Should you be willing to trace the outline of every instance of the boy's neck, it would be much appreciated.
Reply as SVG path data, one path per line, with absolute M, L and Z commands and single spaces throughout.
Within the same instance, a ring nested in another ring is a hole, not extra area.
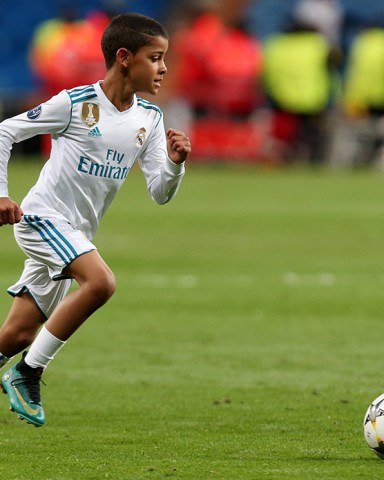
M 115 76 L 112 71 L 107 71 L 105 78 L 100 84 L 101 88 L 108 99 L 119 111 L 124 111 L 128 109 L 132 106 L 134 99 L 134 93 L 135 93 L 131 87 L 127 85 L 127 83 L 122 81 L 121 76 L 120 78 Z

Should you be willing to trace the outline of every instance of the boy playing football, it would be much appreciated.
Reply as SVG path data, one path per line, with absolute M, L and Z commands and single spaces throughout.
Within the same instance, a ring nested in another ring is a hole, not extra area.
M 14 298 L 10 311 L 0 331 L 0 366 L 29 346 L 19 362 L 3 374 L 1 383 L 4 392 L 8 394 L 11 408 L 23 419 L 37 426 L 45 424 L 45 416 L 40 397 L 40 382 L 43 371 L 59 350 L 83 322 L 112 296 L 115 290 L 115 279 L 112 271 L 101 257 L 92 241 L 102 217 L 136 161 L 142 169 L 150 195 L 159 204 L 168 203 L 177 192 L 185 170 L 184 163 L 191 151 L 190 141 L 184 133 L 173 129 L 165 132 L 161 110 L 154 104 L 137 96 L 137 91 L 156 95 L 166 73 L 165 56 L 168 46 L 168 36 L 164 27 L 153 19 L 141 15 L 126 13 L 113 18 L 104 33 L 101 44 L 107 71 L 103 81 L 63 91 L 35 108 L 0 123 L 0 225 L 14 224 L 16 241 L 28 257 L 20 279 L 7 290 Z M 9 198 L 7 182 L 7 165 L 12 144 L 46 132 L 52 135 L 51 157 L 45 164 L 36 183 L 25 197 L 20 206 Z M 66 295 L 73 280 L 78 283 L 78 288 Z

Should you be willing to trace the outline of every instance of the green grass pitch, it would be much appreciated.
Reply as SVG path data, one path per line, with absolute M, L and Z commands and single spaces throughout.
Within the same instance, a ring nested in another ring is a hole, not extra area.
M 141 173 L 135 168 L 103 221 L 95 242 L 118 279 L 117 294 L 76 333 L 46 371 L 42 393 L 48 424 L 39 430 L 17 420 L 8 410 L 7 397 L 0 397 L 0 476 L 9 480 L 167 479 L 194 480 L 330 479 L 341 480 L 382 478 L 384 465 L 365 445 L 361 422 L 370 401 L 384 391 L 383 355 L 384 277 L 384 178 L 378 172 L 295 169 L 270 171 L 250 167 L 196 166 L 191 163 L 178 196 L 168 206 L 158 207 L 147 195 Z M 5 289 L 18 278 L 24 258 L 13 238 L 12 228 L 1 227 L 0 316 L 4 318 L 12 301 Z M 12 197 L 18 201 L 37 177 L 40 163 L 14 160 L 10 162 L 9 173 Z

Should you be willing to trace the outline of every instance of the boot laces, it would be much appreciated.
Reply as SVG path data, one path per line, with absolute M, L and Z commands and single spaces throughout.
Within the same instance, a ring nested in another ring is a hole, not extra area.
M 44 386 L 45 384 L 41 378 L 43 370 L 42 368 L 37 368 L 36 372 L 30 373 L 23 373 L 21 377 L 14 379 L 11 383 L 14 387 L 23 385 L 26 389 L 30 398 L 30 401 L 35 404 L 41 404 L 40 389 L 40 381 Z

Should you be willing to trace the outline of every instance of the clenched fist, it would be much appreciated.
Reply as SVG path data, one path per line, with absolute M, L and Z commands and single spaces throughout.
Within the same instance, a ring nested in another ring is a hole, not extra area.
M 191 152 L 191 144 L 189 139 L 183 132 L 169 128 L 166 133 L 167 137 L 167 148 L 169 157 L 174 163 L 179 164 L 183 163 L 188 157 Z
M 7 197 L 0 197 L 0 226 L 17 223 L 22 219 L 23 212 L 19 205 L 9 198 Z

